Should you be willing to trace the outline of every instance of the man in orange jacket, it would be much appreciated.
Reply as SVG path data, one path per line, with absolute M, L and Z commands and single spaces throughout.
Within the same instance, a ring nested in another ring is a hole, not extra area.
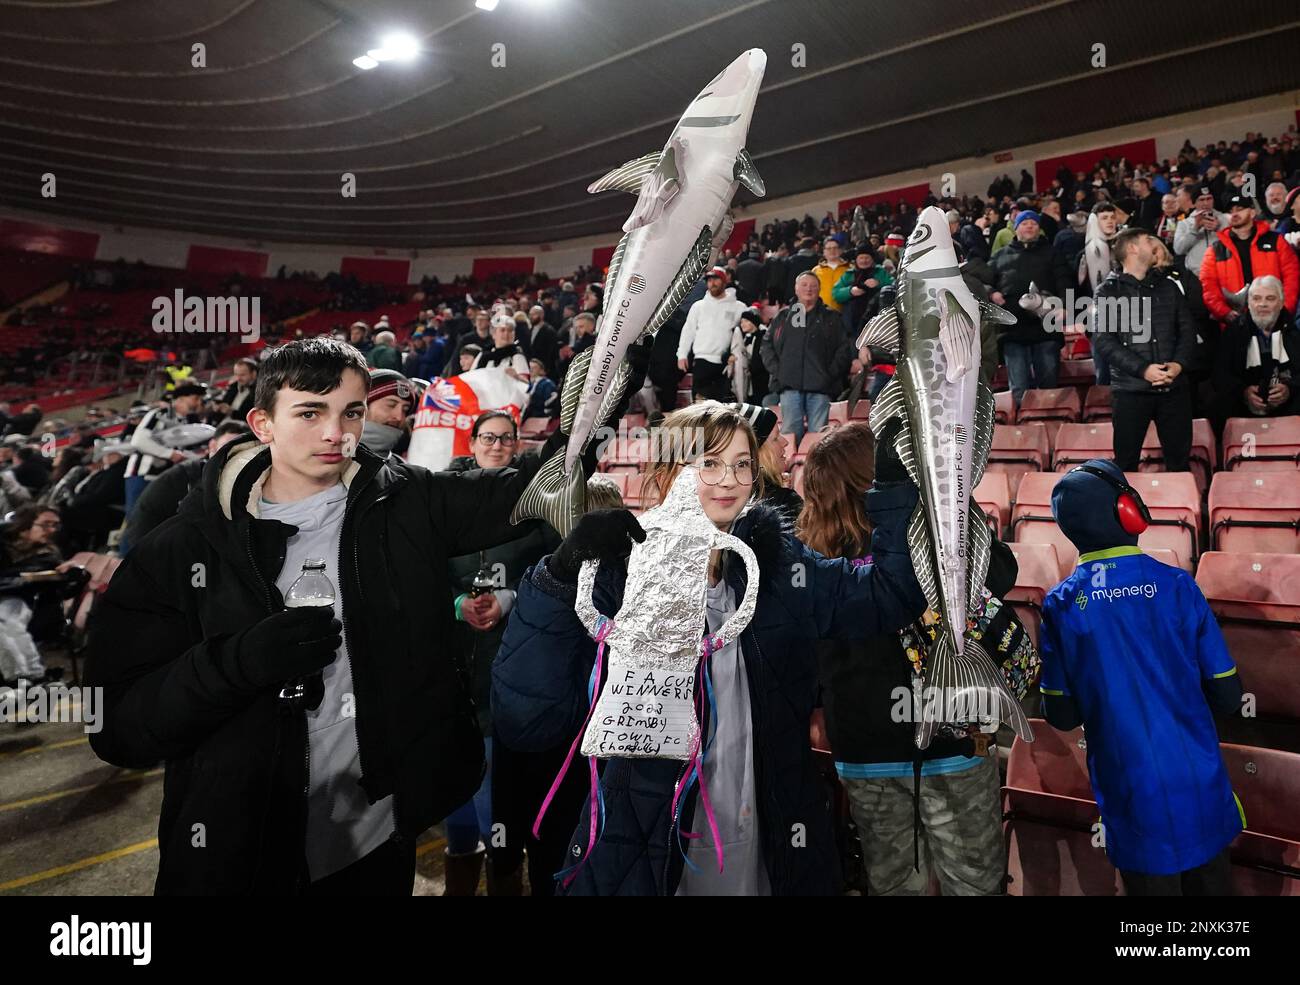
M 1201 277 L 1205 306 L 1222 327 L 1240 318 L 1245 310 L 1245 287 L 1253 280 L 1265 275 L 1275 276 L 1282 282 L 1285 295 L 1284 308 L 1294 312 L 1300 295 L 1300 260 L 1285 239 L 1269 229 L 1269 223 L 1255 220 L 1255 204 L 1249 196 L 1237 195 L 1230 199 L 1230 226 L 1218 233 L 1217 241 L 1207 250 L 1202 264 Z

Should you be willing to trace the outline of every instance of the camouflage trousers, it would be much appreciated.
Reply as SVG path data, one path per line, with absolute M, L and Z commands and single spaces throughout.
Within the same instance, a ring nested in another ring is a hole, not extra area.
M 1005 891 L 1006 854 L 1002 832 L 1000 782 L 996 756 L 986 756 L 975 766 L 957 773 L 922 776 L 920 786 L 919 873 L 914 867 L 913 776 L 865 779 L 841 778 L 859 834 L 870 895 L 926 895 L 932 869 L 944 896 L 999 895 Z

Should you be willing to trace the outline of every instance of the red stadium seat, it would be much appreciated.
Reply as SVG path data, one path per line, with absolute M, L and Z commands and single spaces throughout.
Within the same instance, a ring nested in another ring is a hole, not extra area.
M 1088 387 L 1095 384 L 1096 373 L 1093 358 L 1063 358 L 1060 363 L 1058 374 L 1058 382 L 1061 387 Z
M 869 418 L 872 402 L 864 396 L 854 405 L 850 420 L 868 420 Z
M 1300 811 L 1295 810 L 1300 801 L 1300 753 L 1221 743 L 1220 748 L 1228 774 L 1229 781 L 1238 797 L 1246 817 L 1247 829 L 1258 834 L 1300 843 Z
M 1280 471 L 1289 472 L 1300 469 L 1300 415 L 1274 418 L 1231 418 L 1226 423 L 1223 436 L 1224 469 L 1231 471 L 1247 470 L 1254 471 Z
M 1034 643 L 1038 646 L 1044 596 L 1070 572 L 1063 569 L 1055 546 L 1049 544 L 1013 542 L 1008 545 L 1017 561 L 1018 569 L 1015 587 L 1006 595 L 1006 601 L 1013 606 Z
M 805 460 L 811 449 L 830 433 L 829 429 L 818 432 L 809 432 L 805 433 L 794 456 L 795 461 L 801 462 Z
M 1300 722 L 1300 555 L 1207 552 L 1202 557 L 1195 577 L 1221 627 L 1228 649 L 1238 666 L 1245 690 L 1254 695 L 1259 717 Z
M 1126 473 L 1126 480 L 1142 497 L 1152 516 L 1152 524 L 1139 537 L 1139 545 L 1144 551 L 1159 549 L 1172 551 L 1177 556 L 1177 565 L 1192 573 L 1199 550 L 1199 532 L 1201 528 L 1201 498 L 1192 473 Z
M 1007 425 L 995 425 L 993 439 L 986 472 L 999 471 L 1007 473 L 1014 499 L 1020 480 L 1026 473 L 1045 470 L 1050 463 L 1051 453 L 1046 427 L 1039 421 L 1027 424 Z
M 1088 776 L 1082 730 L 1060 733 L 1040 719 L 1032 719 L 1033 743 L 1016 738 L 1011 749 L 1003 795 L 1004 820 L 1008 849 L 1008 894 L 1023 896 L 1071 895 L 1110 896 L 1123 894 L 1119 875 L 1096 840 L 1094 824 L 1100 819 Z
M 1113 427 L 1108 421 L 1078 424 L 1070 423 L 1062 424 L 1056 437 L 1053 465 L 1056 472 L 1064 472 L 1086 461 L 1096 458 L 1108 459 L 1113 457 Z
M 1078 551 L 1057 525 L 1051 513 L 1051 491 L 1062 476 L 1056 473 L 1028 473 L 1022 479 L 1012 511 L 1011 532 L 1012 539 L 1018 543 L 1050 544 L 1055 547 L 1058 559 L 1067 571 L 1073 570 L 1077 563 Z
M 996 526 L 995 534 L 999 535 L 1010 520 L 1011 499 L 1009 479 L 1006 473 L 998 471 L 986 471 L 972 493 L 974 500 Z
M 1077 422 L 1081 419 L 1082 401 L 1077 390 L 1072 387 L 1060 387 L 1049 389 L 1036 389 L 1025 391 L 1017 416 L 1017 422 L 1053 420 L 1069 422 Z
M 1083 412 L 1083 422 L 1106 421 L 1112 420 L 1111 386 L 1094 385 L 1089 388 L 1085 397 Z
M 847 401 L 835 401 L 830 404 L 828 421 L 837 424 L 842 424 L 848 422 L 848 406 Z
M 1300 484 L 1289 474 L 1248 470 L 1236 472 L 1222 472 L 1214 475 L 1209 494 L 1210 549 L 1237 552 L 1274 553 L 1300 553 Z
M 995 393 L 995 424 L 1011 424 L 1016 422 L 1016 413 L 1013 394 L 1009 390 Z
M 1217 462 L 1217 445 L 1211 425 L 1206 418 L 1193 419 L 1192 434 L 1192 444 L 1189 460 L 1191 471 L 1195 474 L 1200 494 L 1204 495 Z M 1149 426 L 1143 443 L 1138 471 L 1162 471 L 1164 467 L 1164 455 L 1154 423 Z

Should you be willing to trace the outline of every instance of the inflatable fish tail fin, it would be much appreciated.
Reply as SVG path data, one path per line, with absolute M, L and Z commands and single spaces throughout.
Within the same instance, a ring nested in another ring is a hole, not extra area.
M 548 460 L 534 477 L 517 502 L 511 515 L 511 522 L 516 524 L 528 519 L 541 519 L 550 524 L 560 536 L 566 536 L 585 510 L 586 481 L 582 467 L 577 462 L 569 475 L 564 473 L 565 449 L 560 449 Z

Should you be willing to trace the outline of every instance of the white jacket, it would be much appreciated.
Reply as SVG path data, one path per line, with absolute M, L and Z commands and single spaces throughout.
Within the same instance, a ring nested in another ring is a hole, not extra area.
M 732 349 L 734 337 L 737 332 L 741 314 L 748 307 L 736 299 L 735 288 L 727 288 L 722 298 L 715 298 L 709 293 L 690 307 L 681 335 L 677 352 L 677 359 L 685 359 L 693 349 L 695 358 L 718 364 L 725 364 Z

